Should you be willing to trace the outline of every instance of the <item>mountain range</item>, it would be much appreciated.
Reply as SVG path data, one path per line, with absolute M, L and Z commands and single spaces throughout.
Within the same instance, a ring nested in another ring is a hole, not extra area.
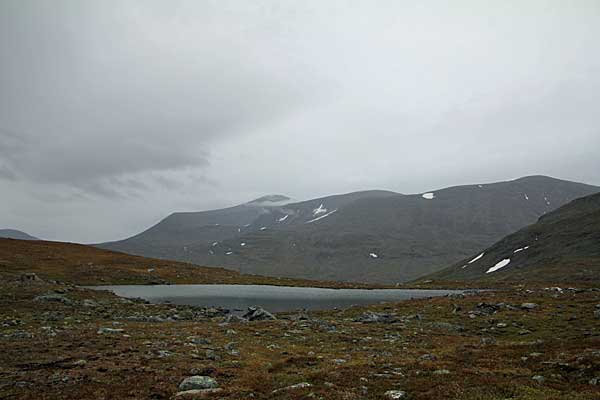
M 504 182 L 458 186 L 417 194 L 407 195 L 386 191 L 367 191 L 331 196 L 298 202 L 282 195 L 270 195 L 238 206 L 211 211 L 174 213 L 146 231 L 125 240 L 96 245 L 102 248 L 151 257 L 184 261 L 201 265 L 226 267 L 242 272 L 269 276 L 380 283 L 404 282 L 439 270 L 491 245 L 505 236 L 537 221 L 540 217 L 577 198 L 600 191 L 599 187 L 542 176 L 532 176 Z

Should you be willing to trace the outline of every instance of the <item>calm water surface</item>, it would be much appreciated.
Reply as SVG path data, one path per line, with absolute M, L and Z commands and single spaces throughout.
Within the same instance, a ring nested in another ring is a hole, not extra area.
M 314 310 L 320 310 L 336 308 L 345 308 L 355 305 L 365 305 L 383 302 L 395 302 L 409 299 L 442 296 L 454 293 L 463 293 L 459 290 L 382 289 L 367 290 L 361 289 L 333 289 L 256 285 L 115 285 L 111 286 L 95 286 L 94 289 L 110 290 L 119 296 L 133 298 L 142 298 L 154 303 L 162 303 L 169 302 L 174 304 L 213 307 L 220 307 L 232 310 L 244 310 L 250 306 L 258 305 L 272 312 L 281 312 L 301 309 Z

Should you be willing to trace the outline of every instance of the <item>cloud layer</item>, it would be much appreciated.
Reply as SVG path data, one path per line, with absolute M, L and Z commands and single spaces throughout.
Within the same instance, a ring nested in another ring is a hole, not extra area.
M 108 0 L 102 2 L 5 0 L 0 5 L 0 187 L 5 205 L 0 213 L 0 226 L 21 228 L 44 238 L 84 241 L 111 240 L 137 232 L 172 211 L 226 206 L 278 191 L 299 198 L 369 188 L 416 192 L 453 184 L 503 179 L 538 173 L 600 184 L 600 162 L 595 149 L 600 148 L 600 55 L 595 51 L 600 33 L 600 6 L 597 1 L 509 1 L 493 4 L 471 1 L 377 1 L 158 1 Z

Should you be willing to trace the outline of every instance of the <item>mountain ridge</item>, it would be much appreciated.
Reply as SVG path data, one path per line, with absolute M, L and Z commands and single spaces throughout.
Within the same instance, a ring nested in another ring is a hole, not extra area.
M 146 231 L 122 241 L 103 243 L 99 247 L 159 258 L 174 259 L 204 265 L 222 266 L 243 272 L 271 276 L 382 283 L 404 282 L 441 269 L 477 250 L 489 246 L 502 237 L 536 221 L 540 216 L 578 197 L 600 191 L 599 187 L 537 175 L 501 182 L 455 186 L 424 193 L 406 195 L 385 191 L 367 191 L 329 196 L 271 207 L 251 206 L 247 203 L 225 209 L 190 213 L 174 213 Z

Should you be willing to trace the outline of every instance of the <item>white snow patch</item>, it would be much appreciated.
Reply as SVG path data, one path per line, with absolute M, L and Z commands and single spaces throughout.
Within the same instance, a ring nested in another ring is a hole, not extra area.
M 517 253 L 523 251 L 523 250 L 527 250 L 530 246 L 524 246 L 526 247 L 516 249 L 513 253 Z
M 529 200 L 529 198 L 527 194 L 524 194 L 524 196 L 525 200 Z
M 286 220 L 289 216 L 287 213 L 286 215 L 278 219 L 278 222 L 282 222 Z
M 464 264 L 466 265 L 462 266 L 462 269 L 466 268 L 468 265 L 469 264 Z
M 379 257 L 378 254 L 374 253 L 370 253 L 369 256 L 372 258 L 377 259 Z
M 431 192 L 427 193 L 422 194 L 422 198 L 426 199 L 431 200 L 435 198 L 435 194 Z
M 259 229 L 262 231 L 263 231 L 267 229 L 267 228 L 268 227 L 264 226 Z
M 550 202 L 546 196 L 545 195 L 544 200 L 546 204 L 546 205 L 550 205 Z
M 247 224 L 245 224 L 244 227 L 248 227 L 252 224 L 249 223 Z
M 334 210 L 316 218 L 310 220 L 304 223 L 311 223 L 322 219 L 327 217 L 331 215 L 337 211 L 337 209 Z
M 484 187 L 480 184 L 477 186 L 480 188 Z
M 213 242 L 212 245 L 213 247 L 219 244 L 217 243 L 219 242 Z
M 229 255 L 230 255 L 234 253 L 231 251 L 229 251 L 224 254 Z
M 471 264 L 477 261 L 483 257 L 485 253 L 486 252 L 483 252 L 477 256 L 467 263 L 470 264 Z
M 241 242 L 243 243 L 239 243 L 241 244 L 239 245 L 243 247 L 247 245 L 246 244 L 245 242 Z
M 324 206 L 322 202 L 319 207 L 314 209 L 313 210 L 313 216 L 317 216 L 315 215 L 326 213 L 328 210 Z
M 489 273 L 494 272 L 504 267 L 509 264 L 511 260 L 509 259 L 504 259 L 499 262 L 493 267 L 489 268 L 486 272 L 486 274 Z

